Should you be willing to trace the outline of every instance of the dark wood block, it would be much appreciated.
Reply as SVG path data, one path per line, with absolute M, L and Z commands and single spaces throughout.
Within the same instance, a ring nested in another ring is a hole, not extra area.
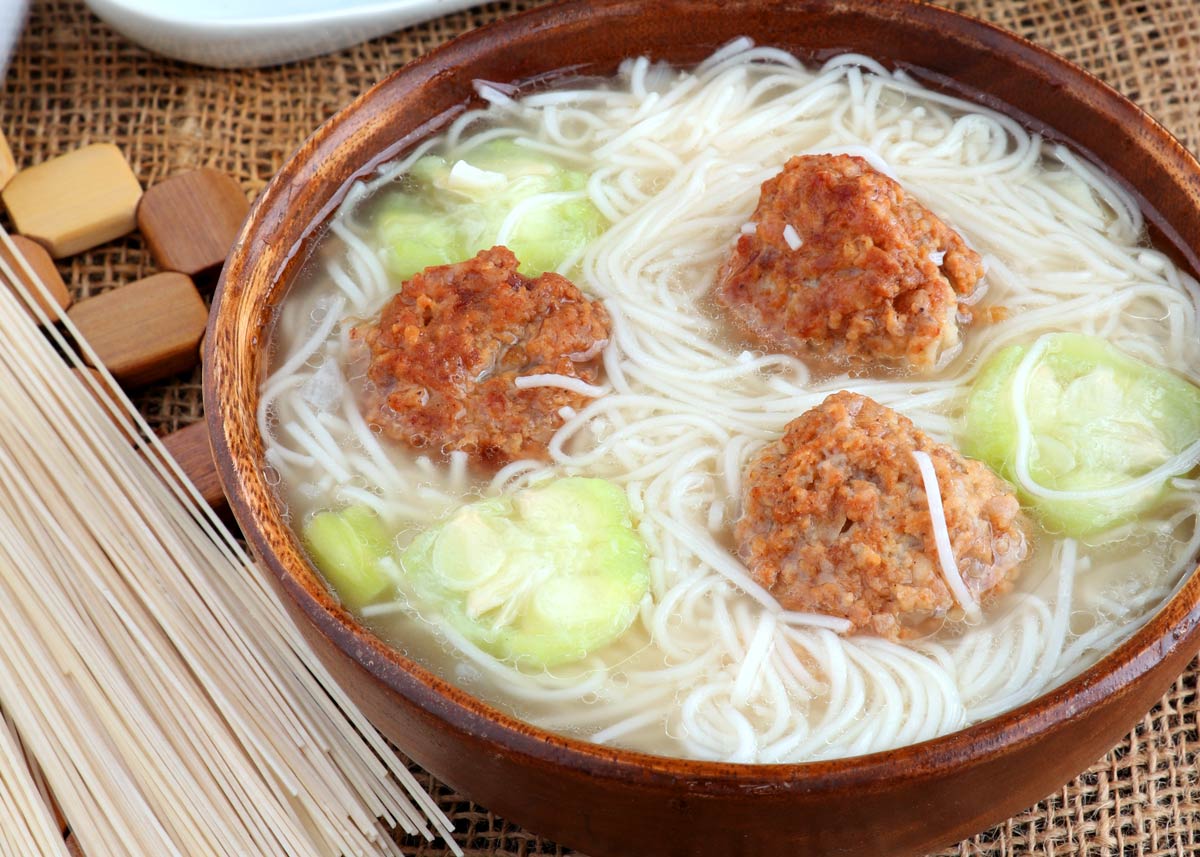
M 249 208 L 248 200 L 238 185 L 230 176 L 210 168 L 203 168 L 174 175 L 153 186 L 144 193 L 137 211 L 137 224 L 151 253 L 161 268 L 195 277 L 213 272 L 222 265 L 236 237 Z
M 124 408 L 118 391 L 109 387 L 107 381 L 98 369 L 87 367 L 82 368 L 72 368 L 72 373 L 78 377 L 80 383 L 97 402 L 106 416 L 119 426 L 125 438 L 132 444 L 135 440 L 135 435 L 126 429 L 123 424 L 118 423 L 110 408 L 110 403 L 116 408 L 119 413 L 124 413 Z M 98 389 L 94 388 L 84 376 L 85 372 L 97 383 Z
M 212 451 L 206 422 L 201 420 L 162 438 L 163 443 L 208 504 L 219 512 L 227 508 L 226 499 L 218 475 Z
M 68 309 L 72 302 L 72 298 L 53 260 L 45 249 L 39 244 L 21 235 L 14 235 L 10 238 L 20 254 L 28 263 L 39 280 L 46 286 L 50 293 L 49 302 L 30 284 L 28 275 L 23 266 L 9 253 L 6 245 L 0 244 L 0 256 L 27 286 L 35 296 L 43 311 L 53 320 L 57 320 L 62 310 Z
M 192 280 L 184 274 L 172 273 L 157 274 L 77 303 L 69 310 L 68 315 L 108 369 L 125 387 L 146 384 L 194 368 L 198 359 L 197 348 L 207 322 L 207 309 Z

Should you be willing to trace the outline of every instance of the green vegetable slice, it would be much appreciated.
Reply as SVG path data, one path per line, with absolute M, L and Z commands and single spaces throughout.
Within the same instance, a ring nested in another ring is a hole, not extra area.
M 447 522 L 418 536 L 401 555 L 402 570 L 421 601 L 438 610 L 454 628 L 477 646 L 501 659 L 536 667 L 548 667 L 575 661 L 616 639 L 628 629 L 649 586 L 646 547 L 634 530 L 623 490 L 605 480 L 571 477 L 504 497 L 485 500 L 460 508 Z
M 1021 440 L 1014 400 L 1014 382 L 1029 349 L 1017 345 L 998 352 L 982 369 L 968 400 L 962 448 L 966 454 L 983 460 L 1015 484 L 1025 500 L 1033 505 L 1046 528 L 1075 536 L 1097 532 L 1128 519 L 1157 503 L 1169 477 L 1138 480 L 1178 455 L 1200 439 L 1200 388 L 1171 372 L 1145 364 L 1096 337 L 1071 333 L 1047 334 L 1034 347 L 1042 350 L 1029 370 L 1021 401 L 1028 418 L 1028 475 L 1037 486 L 1025 484 L 1018 472 L 1018 447 Z
M 567 189 L 560 184 L 565 176 L 571 172 L 536 150 L 519 145 L 511 139 L 499 138 L 487 142 L 472 149 L 465 156 L 465 160 L 480 169 L 503 173 L 511 179 L 534 177 L 546 180 L 546 189 Z
M 313 561 L 344 604 L 350 609 L 357 609 L 379 598 L 394 582 L 386 569 L 392 554 L 393 543 L 382 522 L 372 510 L 362 506 L 353 506 L 339 511 L 322 511 L 313 516 L 302 530 L 302 541 Z
M 552 157 L 502 138 L 484 143 L 454 162 L 432 154 L 417 160 L 405 178 L 405 189 L 391 194 L 378 208 L 375 232 L 384 248 L 385 263 L 394 275 L 404 280 L 428 266 L 461 262 L 498 243 L 505 243 L 517 256 L 522 274 L 533 277 L 558 268 L 604 231 L 606 219 L 584 194 L 589 176 L 563 166 Z M 519 205 L 522 209 L 503 235 L 507 219 Z
M 521 262 L 519 270 L 527 276 L 536 276 L 543 272 L 556 269 L 566 260 L 584 248 L 602 231 L 599 213 L 589 199 L 584 198 L 546 204 L 527 213 L 520 221 L 507 240 L 507 245 Z
M 450 264 L 468 257 L 458 226 L 447 217 L 416 207 L 407 209 L 396 207 L 381 215 L 376 231 L 385 247 L 385 263 L 395 275 L 405 280 L 429 266 Z

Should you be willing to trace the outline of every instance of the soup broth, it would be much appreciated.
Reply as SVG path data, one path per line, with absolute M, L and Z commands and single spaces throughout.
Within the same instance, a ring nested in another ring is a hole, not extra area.
M 1104 340 L 1135 359 L 1185 375 L 1199 363 L 1196 282 L 1148 243 L 1138 205 L 1117 185 L 1064 146 L 1049 143 L 1005 116 L 929 90 L 863 56 L 842 56 L 810 68 L 784 52 L 737 41 L 691 71 L 630 59 L 612 80 L 569 81 L 525 94 L 481 82 L 476 87 L 487 103 L 351 192 L 285 301 L 275 325 L 271 371 L 263 381 L 260 421 L 281 503 L 297 529 L 321 511 L 361 505 L 376 512 L 401 556 L 404 547 L 466 503 L 573 476 L 601 478 L 621 487 L 647 554 L 648 588 L 627 631 L 579 661 L 541 668 L 501 660 L 480 648 L 407 588 L 399 562 L 395 587 L 355 611 L 377 636 L 457 685 L 535 725 L 589 740 L 661 754 L 752 763 L 791 762 L 856 755 L 931 739 L 1024 703 L 1089 666 L 1146 621 L 1192 568 L 1200 541 L 1194 447 L 1177 459 L 1151 507 L 1137 517 L 1073 538 L 1033 523 L 1030 550 L 1012 589 L 987 603 L 978 622 L 952 614 L 939 630 L 900 642 L 848 631 L 842 618 L 783 610 L 741 563 L 733 536 L 747 462 L 794 418 L 838 390 L 852 390 L 900 412 L 936 440 L 963 448 L 969 398 L 985 366 L 1007 346 L 1031 346 L 1047 333 L 1075 332 Z M 612 326 L 598 382 L 581 386 L 586 404 L 562 409 L 546 460 L 515 460 L 494 471 L 477 467 L 464 452 L 411 448 L 388 439 L 363 416 L 366 364 L 350 331 L 374 317 L 415 265 L 447 263 L 380 238 L 398 209 L 424 222 L 454 217 L 454 251 L 466 258 L 496 242 L 528 245 L 523 264 L 545 248 L 519 218 L 489 219 L 491 171 L 473 162 L 496 150 L 528 153 L 556 178 L 509 205 L 551 215 L 567 236 L 534 267 L 555 268 L 606 308 Z M 767 350 L 732 327 L 709 298 L 718 269 L 750 222 L 761 188 L 792 156 L 813 153 L 854 154 L 895 180 L 982 255 L 985 272 L 962 343 L 930 374 L 842 369 Z M 461 174 L 440 191 L 422 191 L 413 176 L 438 164 Z

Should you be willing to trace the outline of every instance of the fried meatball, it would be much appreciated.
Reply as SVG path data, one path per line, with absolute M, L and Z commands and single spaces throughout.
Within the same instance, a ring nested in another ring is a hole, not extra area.
M 890 178 L 874 170 L 861 158 L 842 155 L 814 155 L 791 158 L 779 174 L 765 182 L 753 217 L 754 231 L 740 236 L 731 255 L 718 273 L 716 299 L 745 331 L 772 346 L 801 357 L 814 356 L 852 366 L 884 364 L 924 373 L 959 342 L 959 317 L 969 320 L 969 311 L 959 301 L 971 294 L 983 272 L 981 259 L 961 238 Z
M 846 617 L 856 630 L 894 639 L 917 636 L 935 629 L 937 619 L 961 614 L 941 570 L 924 483 L 913 451 L 928 453 L 938 479 L 953 556 L 965 585 L 977 602 L 1007 590 L 1027 552 L 1026 523 L 1012 489 L 981 463 L 929 438 L 905 417 L 861 395 L 840 391 L 789 423 L 782 438 L 766 446 L 750 463 L 745 479 L 742 514 L 734 529 L 740 553 L 755 579 L 772 592 L 785 608 Z
M 578 408 L 590 400 L 582 394 L 557 387 L 518 388 L 514 380 L 525 375 L 558 374 L 594 384 L 600 370 L 600 354 L 609 339 L 610 318 L 600 302 L 587 299 L 567 278 L 548 272 L 532 280 L 517 273 L 518 260 L 508 248 L 497 246 L 461 263 L 427 268 L 410 278 L 383 308 L 378 320 L 354 328 L 351 337 L 365 343 L 369 356 L 364 404 L 366 420 L 387 436 L 413 447 L 443 454 L 462 449 L 476 462 L 495 469 L 518 458 L 546 458 L 548 441 L 563 421 L 558 411 L 565 406 Z

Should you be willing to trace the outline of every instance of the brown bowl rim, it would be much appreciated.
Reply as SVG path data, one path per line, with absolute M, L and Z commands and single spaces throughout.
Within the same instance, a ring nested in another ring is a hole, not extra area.
M 470 734 L 525 758 L 585 770 L 592 775 L 628 781 L 686 784 L 710 794 L 730 793 L 831 792 L 850 787 L 863 788 L 883 778 L 907 778 L 948 766 L 972 765 L 998 750 L 1028 745 L 1042 734 L 1123 693 L 1127 686 L 1194 638 L 1200 621 L 1200 576 L 1189 572 L 1164 605 L 1126 641 L 1079 675 L 1015 709 L 933 739 L 895 749 L 824 761 L 766 764 L 716 762 L 657 755 L 605 746 L 550 732 L 509 715 L 445 681 L 377 639 L 313 581 L 311 568 L 306 576 L 286 567 L 272 549 L 242 483 L 246 477 L 232 455 L 230 435 L 238 426 L 226 420 L 226 399 L 221 395 L 226 376 L 215 355 L 227 314 L 227 278 L 253 240 L 255 225 L 286 190 L 300 163 L 328 139 L 338 119 L 351 116 L 381 88 L 402 77 L 418 79 L 454 68 L 455 57 L 510 33 L 538 28 L 563 15 L 622 14 L 642 5 L 635 0 L 565 0 L 519 13 L 463 34 L 389 74 L 324 123 L 283 166 L 254 204 L 216 290 L 205 344 L 203 388 L 206 416 L 218 470 L 233 511 L 256 554 L 318 630 L 387 687 L 460 732 Z M 1137 123 L 1153 134 L 1159 152 L 1200 183 L 1200 163 L 1158 121 L 1086 70 L 1016 34 L 970 16 L 920 0 L 841 0 L 828 6 L 876 14 L 929 16 L 933 20 L 952 20 L 1028 64 L 1051 67 L 1060 79 L 1089 90 L 1118 121 Z M 1168 224 L 1158 223 L 1178 249 L 1193 260 Z M 332 206 L 360 174 L 350 177 L 333 197 Z M 1138 195 L 1144 213 L 1152 220 L 1158 212 Z M 1009 114 L 1028 124 L 1022 113 L 994 99 Z M 755 0 L 738 0 L 728 5 L 752 4 Z M 283 526 L 275 509 L 273 526 Z M 1095 162 L 1086 148 L 1072 144 Z M 1141 712 L 1131 712 L 1131 724 Z

